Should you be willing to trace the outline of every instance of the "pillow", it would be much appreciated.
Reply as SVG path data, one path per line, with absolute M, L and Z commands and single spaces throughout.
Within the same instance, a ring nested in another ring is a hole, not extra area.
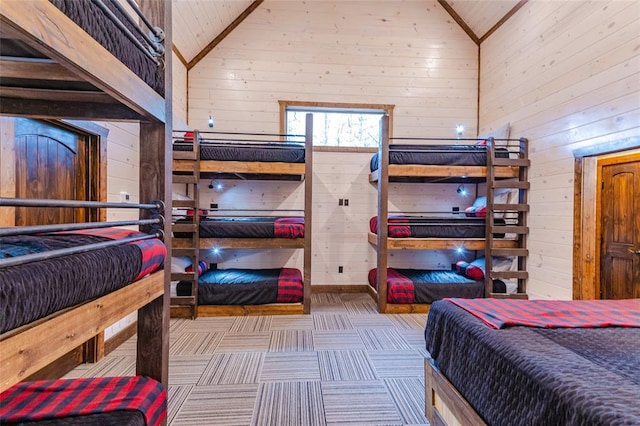
M 486 196 L 481 196 L 476 198 L 472 206 L 465 209 L 465 216 L 470 217 L 486 217 Z M 511 190 L 507 190 L 494 193 L 494 204 L 509 204 L 510 198 Z M 498 218 L 502 218 L 504 215 L 503 211 L 502 212 L 494 213 L 494 217 Z
M 493 256 L 493 270 L 498 272 L 509 271 L 513 271 L 517 270 L 517 257 L 503 257 Z M 485 257 L 480 257 L 470 262 L 470 265 L 475 266 L 481 268 L 484 273 L 485 269 Z
M 193 270 L 192 259 L 187 256 L 181 256 L 179 257 L 172 257 L 171 266 L 171 272 L 175 273 L 192 272 Z M 202 274 L 208 270 L 208 264 L 203 261 L 198 261 L 198 276 L 202 275 Z
M 467 262 L 463 261 L 456 262 L 456 272 L 461 275 L 467 278 L 478 281 L 484 279 L 484 273 L 482 269 L 476 265 L 473 265 Z

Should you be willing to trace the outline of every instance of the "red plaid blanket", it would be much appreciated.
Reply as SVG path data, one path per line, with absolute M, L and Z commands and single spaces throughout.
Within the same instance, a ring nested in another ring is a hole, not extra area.
M 303 279 L 300 270 L 293 268 L 282 268 L 279 274 L 277 290 L 277 303 L 299 303 L 303 301 Z
M 136 241 L 129 243 L 139 247 L 142 255 L 142 262 L 140 271 L 136 278 L 138 280 L 147 275 L 157 270 L 163 263 L 166 256 L 166 248 L 163 242 L 158 239 L 150 239 L 146 240 Z M 114 240 L 145 235 L 147 235 L 138 231 L 120 228 L 98 228 L 94 229 L 80 230 L 58 232 L 58 234 L 82 234 L 86 235 L 99 236 L 107 239 Z
M 274 225 L 274 236 L 277 238 L 304 238 L 304 218 L 300 217 L 283 217 L 275 220 Z
M 42 420 L 86 415 L 125 410 L 139 410 L 143 415 L 147 425 L 160 425 L 167 415 L 167 395 L 162 385 L 153 379 L 142 376 L 132 377 L 111 377 L 75 379 L 45 380 L 19 383 L 0 394 L 0 424 Z
M 392 268 L 387 268 L 387 303 L 407 304 L 411 304 L 415 302 L 415 286 L 411 279 L 405 276 Z M 377 275 L 377 269 L 371 269 L 368 275 L 369 281 L 373 289 L 377 289 L 377 284 L 378 280 Z
M 510 326 L 523 326 L 547 328 L 588 328 L 617 326 L 622 327 L 640 327 L 640 299 L 608 300 L 570 300 L 566 301 L 502 299 L 469 299 L 449 298 L 444 300 L 451 302 L 473 314 L 491 327 L 498 329 Z
M 409 221 L 406 216 L 402 215 L 389 215 L 388 222 L 388 236 L 392 238 L 406 238 L 412 236 L 411 230 L 411 226 L 409 225 Z M 371 232 L 377 234 L 379 227 L 378 217 L 377 216 L 370 218 L 370 228 Z

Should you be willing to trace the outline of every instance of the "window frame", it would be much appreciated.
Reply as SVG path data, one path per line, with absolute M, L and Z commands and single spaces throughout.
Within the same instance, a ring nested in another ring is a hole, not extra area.
M 279 100 L 280 116 L 279 130 L 281 134 L 286 133 L 286 115 L 288 107 L 299 107 L 335 109 L 356 109 L 361 110 L 368 109 L 384 111 L 389 117 L 389 132 L 392 137 L 392 133 L 393 113 L 395 105 L 391 104 L 375 104 L 353 103 L 326 102 L 293 101 L 283 100 Z M 377 152 L 378 148 L 360 147 L 344 147 L 314 146 L 312 150 L 320 152 L 366 152 L 370 153 Z

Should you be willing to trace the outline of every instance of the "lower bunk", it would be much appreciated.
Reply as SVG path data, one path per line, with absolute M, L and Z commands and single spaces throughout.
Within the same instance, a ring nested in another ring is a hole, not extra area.
M 159 381 L 143 376 L 131 377 L 111 377 L 47 380 L 18 383 L 0 394 L 0 424 L 20 426 L 75 426 L 90 425 L 113 426 L 160 426 L 166 418 L 167 408 L 167 392 Z
M 273 269 L 210 269 L 200 275 L 198 279 L 198 316 L 255 315 L 286 314 L 303 314 L 304 284 L 301 271 L 294 268 L 275 268 Z M 176 295 L 181 296 L 191 296 L 191 283 L 187 281 L 179 281 L 176 286 Z M 191 313 L 179 308 L 172 308 L 172 316 L 181 317 Z
M 468 425 L 558 424 L 587 424 L 591 425 L 640 424 L 640 372 L 640 299 L 620 300 L 560 301 L 483 299 L 450 299 L 436 302 L 432 305 L 425 329 L 426 349 L 431 356 L 425 360 L 426 414 L 431 424 Z
M 387 297 L 385 313 L 428 312 L 430 304 L 435 301 L 450 297 L 467 298 L 481 298 L 485 297 L 484 273 L 479 265 L 484 265 L 484 258 L 480 258 L 470 263 L 461 261 L 456 264 L 456 271 L 391 268 L 387 268 Z M 517 287 L 514 283 L 507 280 L 493 280 L 493 293 L 514 293 Z M 378 269 L 369 270 L 368 278 L 370 293 L 373 298 L 377 300 Z

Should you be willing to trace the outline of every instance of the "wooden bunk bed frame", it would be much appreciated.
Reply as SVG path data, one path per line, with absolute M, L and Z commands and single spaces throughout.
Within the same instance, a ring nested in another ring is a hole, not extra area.
M 166 218 L 171 212 L 170 202 L 171 192 L 170 171 L 171 101 L 171 66 L 164 69 L 165 97 L 159 95 L 87 33 L 47 0 L 33 0 L 28 2 L 6 1 L 0 3 L 0 36 L 4 39 L 16 40 L 48 58 L 38 61 L 1 58 L 0 73 L 4 77 L 19 77 L 34 80 L 37 85 L 20 87 L 0 87 L 0 114 L 53 120 L 66 119 L 95 120 L 94 119 L 140 121 L 140 170 L 146 178 L 140 180 L 140 198 L 144 200 L 168 200 L 163 213 Z M 169 273 L 159 271 L 122 289 L 6 333 L 0 337 L 0 390 L 6 389 L 98 334 L 128 313 L 138 310 L 136 374 L 148 376 L 159 381 L 168 389 L 169 309 Z M 142 10 L 149 19 L 164 29 L 166 45 L 171 46 L 171 7 L 169 1 L 143 2 Z M 50 86 L 48 80 L 90 83 L 96 90 L 82 91 Z M 169 47 L 164 58 L 170 65 L 171 51 Z M 170 225 L 165 222 L 163 232 L 169 236 Z M 166 241 L 167 255 L 171 253 L 170 241 Z
M 528 205 L 513 206 L 493 205 L 493 183 L 499 181 L 510 181 L 518 179 L 524 183 L 502 185 L 507 188 L 514 184 L 525 193 L 521 197 L 526 203 L 526 190 L 528 186 L 526 170 L 529 164 L 528 158 L 498 162 L 494 165 L 490 160 L 494 155 L 494 147 L 492 143 L 488 144 L 487 166 L 417 165 L 407 165 L 389 164 L 390 139 L 389 130 L 389 116 L 384 116 L 381 120 L 382 140 L 378 150 L 379 167 L 369 175 L 369 182 L 377 185 L 378 225 L 378 233 L 368 232 L 368 242 L 375 247 L 377 256 L 377 290 L 367 285 L 368 293 L 377 301 L 379 313 L 425 313 L 429 311 L 430 304 L 395 304 L 387 302 L 387 271 L 389 250 L 449 250 L 461 248 L 477 251 L 484 251 L 487 255 L 506 255 L 510 253 L 525 257 L 529 252 L 521 248 L 526 242 L 527 227 L 494 226 L 492 220 L 494 208 L 519 208 L 519 214 L 524 215 L 528 212 Z M 388 216 L 389 182 L 396 178 L 409 178 L 413 180 L 428 182 L 456 182 L 463 175 L 465 179 L 474 178 L 487 180 L 487 238 L 469 238 L 465 239 L 447 238 L 394 238 L 388 236 Z M 492 292 L 492 279 L 501 274 L 494 275 L 486 274 L 485 283 L 485 294 L 497 297 L 507 297 Z M 519 235 L 517 240 L 491 238 L 492 232 L 517 232 Z M 515 274 L 501 273 L 503 277 L 517 275 L 520 280 L 527 280 L 526 271 Z M 527 140 L 520 140 L 521 148 L 526 153 Z M 519 260 L 519 267 L 524 268 L 524 260 Z M 514 297 L 524 298 L 523 291 Z
M 195 315 L 189 306 L 171 306 L 171 316 L 179 317 L 245 315 L 304 314 L 310 313 L 311 294 L 312 202 L 313 124 L 312 114 L 307 114 L 306 119 L 305 144 L 305 163 L 265 162 L 252 162 L 201 160 L 197 148 L 188 152 L 174 151 L 173 167 L 174 177 L 176 172 L 209 175 L 213 173 L 222 173 L 235 175 L 242 179 L 248 174 L 252 175 L 267 176 L 263 179 L 287 177 L 285 179 L 304 181 L 304 213 L 305 227 L 304 238 L 287 239 L 283 238 L 203 238 L 196 235 L 192 238 L 173 238 L 173 247 L 179 250 L 184 250 L 188 253 L 194 243 L 200 250 L 215 247 L 222 249 L 304 249 L 303 283 L 303 304 L 276 303 L 265 305 L 198 305 L 196 300 L 190 300 L 198 306 Z M 173 226 L 183 226 L 185 231 L 198 230 L 198 219 L 194 213 L 194 224 Z M 199 186 L 195 184 L 193 202 L 188 201 L 184 204 L 190 207 L 199 199 L 198 190 Z M 200 140 L 196 135 L 195 140 Z

